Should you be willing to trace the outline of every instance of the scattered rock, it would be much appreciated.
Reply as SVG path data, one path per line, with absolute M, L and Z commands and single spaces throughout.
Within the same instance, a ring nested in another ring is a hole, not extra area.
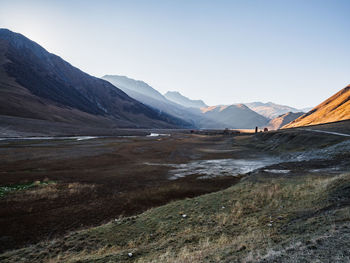
M 185 218 L 188 216 L 186 214 L 182 214 L 182 217 Z
M 268 224 L 267 225 L 267 226 L 272 227 L 272 224 L 270 223 Z
M 307 248 L 311 250 L 315 250 L 318 248 L 314 245 L 309 246 Z
M 246 249 L 246 246 L 245 245 L 241 245 L 238 249 L 237 251 L 242 251 Z
M 133 257 L 133 253 L 129 252 L 128 255 L 129 258 Z

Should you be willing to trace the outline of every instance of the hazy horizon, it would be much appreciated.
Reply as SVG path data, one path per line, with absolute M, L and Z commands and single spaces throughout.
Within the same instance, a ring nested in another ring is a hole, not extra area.
M 58 55 L 73 65 L 90 74 L 99 77 L 106 75 L 124 75 L 130 78 L 144 81 L 163 94 L 168 91 L 177 91 L 192 99 L 200 99 L 209 105 L 244 103 L 257 101 L 278 103 L 298 108 L 311 107 L 315 106 L 349 84 L 350 66 L 348 62 L 350 52 L 347 46 L 350 39 L 348 32 L 350 21 L 347 14 L 350 9 L 350 2 L 346 1 L 168 1 L 61 1 L 0 1 L 0 26 L 22 34 L 41 45 L 50 52 Z

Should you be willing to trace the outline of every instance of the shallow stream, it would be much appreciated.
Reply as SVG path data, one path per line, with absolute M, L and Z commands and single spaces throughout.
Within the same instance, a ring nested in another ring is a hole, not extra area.
M 151 165 L 161 165 L 168 166 L 172 168 L 169 172 L 169 180 L 175 180 L 186 176 L 193 175 L 200 175 L 199 179 L 205 179 L 214 178 L 220 176 L 237 176 L 241 174 L 245 174 L 257 169 L 274 164 L 279 163 L 280 159 L 272 157 L 263 157 L 265 158 L 251 159 L 223 159 L 201 160 L 192 161 L 188 163 L 178 164 L 167 164 L 145 163 Z

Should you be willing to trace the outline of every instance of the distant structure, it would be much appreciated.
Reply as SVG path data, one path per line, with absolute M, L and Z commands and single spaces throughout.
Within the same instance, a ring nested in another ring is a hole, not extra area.
M 256 125 L 255 132 L 256 133 L 258 133 L 258 127 Z
M 268 128 L 265 127 L 264 130 L 264 132 L 268 132 Z

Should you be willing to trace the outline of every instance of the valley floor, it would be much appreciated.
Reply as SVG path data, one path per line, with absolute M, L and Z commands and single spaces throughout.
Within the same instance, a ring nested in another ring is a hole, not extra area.
M 175 133 L 171 136 L 94 138 L 86 140 L 68 139 L 52 139 L 4 140 L 0 141 L 0 183 L 3 196 L 0 197 L 0 246 L 2 250 L 18 247 L 61 235 L 70 231 L 100 224 L 119 217 L 137 214 L 149 208 L 161 205 L 173 200 L 196 196 L 226 188 L 237 182 L 240 177 L 224 176 L 219 178 L 197 180 L 198 175 L 194 174 L 177 180 L 169 180 L 169 172 L 174 165 L 200 159 L 223 159 L 232 156 L 232 137 L 179 134 Z M 29 188 L 24 191 L 16 191 L 17 188 Z
M 348 247 L 350 236 L 350 141 L 348 137 L 293 129 L 277 132 L 231 136 L 217 135 L 199 135 L 175 133 L 170 136 L 102 138 L 80 141 L 73 140 L 53 141 L 2 141 L 0 146 L 1 196 L 1 238 L 3 253 L 0 257 L 1 262 L 248 262 L 350 262 Z M 171 180 L 175 173 L 190 167 L 194 171 L 176 180 Z M 231 158 L 232 164 L 239 163 L 246 165 L 246 169 L 241 170 L 225 166 Z M 215 176 L 207 177 L 203 165 L 214 169 Z

